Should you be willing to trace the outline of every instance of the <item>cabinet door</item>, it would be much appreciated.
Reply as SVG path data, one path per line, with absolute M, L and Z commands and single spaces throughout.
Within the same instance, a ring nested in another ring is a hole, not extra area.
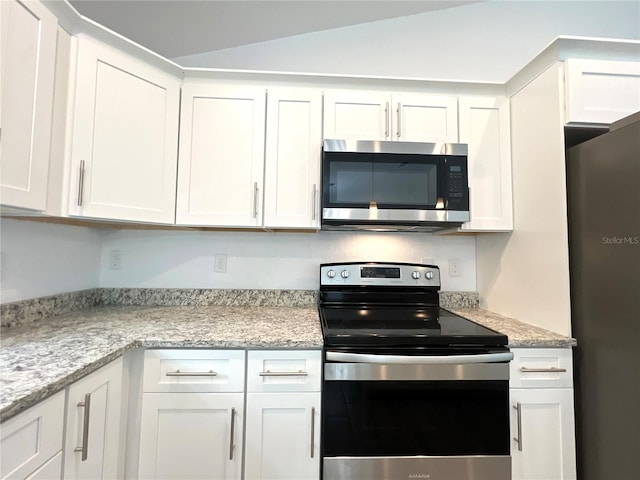
M 209 85 L 185 84 L 182 92 L 177 208 L 176 223 L 190 225 L 234 226 L 262 226 L 262 192 L 263 182 L 266 92 L 262 88 Z
M 320 393 L 248 393 L 247 398 L 247 423 L 245 449 L 245 479 L 291 480 L 318 479 L 320 458 L 319 440 L 320 410 Z
M 268 227 L 281 228 L 319 228 L 319 214 L 318 201 L 320 177 L 320 164 L 322 141 L 322 99 L 320 90 L 290 89 L 269 89 L 267 98 L 267 136 L 266 140 L 264 225 Z
M 70 183 L 77 193 L 70 196 L 69 213 L 73 215 L 99 218 L 158 223 L 174 223 L 179 95 L 180 79 L 171 74 L 151 66 L 86 36 L 80 35 L 78 42 L 77 72 L 73 130 L 71 176 Z
M 509 107 L 508 99 L 489 97 L 460 97 L 459 102 L 459 142 L 468 144 L 469 148 L 468 166 L 470 195 L 470 210 L 471 220 L 460 227 L 464 231 L 509 231 L 513 229 L 512 196 Z
M 63 445 L 64 392 L 59 392 L 50 398 L 43 401 L 1 424 L 0 463 L 0 479 L 23 479 L 47 465 L 48 460 L 61 451 Z M 55 470 L 54 464 L 49 471 L 55 474 L 50 478 L 60 478 L 61 469 Z M 37 474 L 34 478 L 38 478 Z
M 566 93 L 565 98 L 566 124 L 609 124 L 640 110 L 640 62 L 628 62 L 578 59 L 571 59 L 566 61 L 565 76 Z
M 44 211 L 46 205 L 56 48 L 57 20 L 39 1 L 0 1 L 0 54 L 0 122 L 1 132 L 0 155 L 0 202 L 3 205 Z
M 576 478 L 573 395 L 573 389 L 511 389 L 510 394 L 510 402 L 512 406 L 511 419 L 511 431 L 513 439 L 511 444 L 513 480 L 568 480 Z
M 392 136 L 394 140 L 417 142 L 444 143 L 456 143 L 458 139 L 458 124 L 457 97 L 401 94 L 393 96 L 392 128 Z
M 67 392 L 67 418 L 65 444 L 64 478 L 81 480 L 118 478 L 122 476 L 120 469 L 119 448 L 121 420 L 122 360 L 121 358 L 71 385 Z
M 243 418 L 243 393 L 148 393 L 143 395 L 142 417 L 141 421 L 139 479 L 185 480 L 196 479 L 239 479 L 241 474 Z
M 326 93 L 324 97 L 324 138 L 333 139 L 358 140 L 391 140 L 391 97 L 388 93 L 355 91 L 332 91 Z

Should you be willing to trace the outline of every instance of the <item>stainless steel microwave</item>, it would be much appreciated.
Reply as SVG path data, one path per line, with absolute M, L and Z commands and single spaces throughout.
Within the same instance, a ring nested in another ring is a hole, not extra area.
M 327 139 L 323 141 L 321 203 L 322 207 L 321 228 L 327 230 L 432 231 L 459 226 L 470 219 L 467 158 L 468 149 L 466 144 L 402 142 L 390 141 L 357 141 Z

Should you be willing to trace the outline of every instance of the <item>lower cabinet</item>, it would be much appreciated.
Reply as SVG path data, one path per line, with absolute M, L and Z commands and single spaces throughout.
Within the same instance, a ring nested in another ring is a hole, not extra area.
M 139 475 L 139 479 L 163 479 L 168 480 L 199 479 L 241 479 L 242 453 L 243 409 L 244 397 L 243 393 L 149 393 L 144 395 L 143 401 Z
M 61 479 L 64 410 L 65 392 L 60 392 L 1 424 L 0 461 L 0 479 Z
M 119 455 L 120 442 L 122 381 L 123 359 L 119 358 L 68 387 L 66 405 L 66 428 L 63 478 L 80 480 L 121 478 Z
M 229 479 L 300 480 L 319 478 L 320 454 L 320 404 L 321 352 L 308 350 L 265 351 L 184 349 L 146 350 L 145 357 L 140 442 L 139 479 L 206 479 L 225 480 Z
M 510 392 L 512 441 L 511 446 L 513 480 L 572 480 L 576 478 L 575 439 L 571 354 L 571 349 L 513 349 L 514 357 L 511 367 L 511 387 Z

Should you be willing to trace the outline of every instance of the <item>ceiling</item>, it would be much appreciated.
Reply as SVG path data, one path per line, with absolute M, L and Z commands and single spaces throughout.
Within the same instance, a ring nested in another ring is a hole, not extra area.
M 433 0 L 407 1 L 403 0 L 370 1 L 366 0 L 300 0 L 294 1 L 262 0 L 69 0 L 79 13 L 140 44 L 168 58 L 173 58 L 229 48 L 302 34 L 460 6 L 479 1 Z

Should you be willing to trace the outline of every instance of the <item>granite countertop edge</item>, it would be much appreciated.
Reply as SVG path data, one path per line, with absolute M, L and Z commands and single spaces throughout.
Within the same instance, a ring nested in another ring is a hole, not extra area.
M 37 331 L 31 335 L 30 348 L 52 348 L 46 342 L 54 343 L 43 332 L 43 340 L 38 339 L 37 330 L 49 322 L 54 322 L 42 331 L 51 333 L 55 327 L 72 329 L 75 322 L 88 328 L 87 333 L 76 333 L 82 342 L 87 340 L 81 335 L 96 335 L 100 327 L 100 322 L 109 322 L 111 317 L 128 322 L 137 321 L 138 334 L 133 335 L 115 334 L 107 346 L 99 345 L 95 347 L 98 358 L 91 358 L 95 352 L 92 348 L 61 375 L 50 380 L 31 373 L 33 385 L 26 393 L 19 392 L 13 397 L 0 402 L 0 423 L 5 421 L 121 356 L 127 351 L 136 348 L 210 348 L 273 349 L 321 349 L 323 345 L 319 319 L 315 307 L 272 307 L 250 306 L 208 307 L 135 307 L 98 307 L 62 315 L 46 322 L 36 322 L 21 329 L 27 331 L 32 328 Z M 460 307 L 446 306 L 447 310 L 507 335 L 510 348 L 569 348 L 577 344 L 574 339 L 476 307 Z M 241 333 L 254 325 L 248 321 L 236 327 L 239 332 L 214 338 L 198 337 L 198 332 L 185 333 L 178 328 L 191 314 L 195 315 L 193 322 L 198 322 L 205 313 L 216 312 L 217 320 L 229 318 L 230 324 L 246 311 L 249 319 L 264 311 L 267 315 L 260 328 L 271 331 L 278 324 L 286 322 L 292 308 L 301 315 L 302 332 L 287 330 L 291 324 L 280 325 L 288 335 L 276 335 L 272 338 L 261 336 L 252 330 L 246 336 Z M 177 325 L 167 324 L 169 332 L 164 335 L 156 335 L 146 330 L 156 328 L 160 322 L 164 328 L 167 315 L 171 317 Z M 11 362 L 11 346 L 0 350 L 0 358 L 3 368 Z M 177 338 L 165 338 L 173 332 L 178 332 Z

